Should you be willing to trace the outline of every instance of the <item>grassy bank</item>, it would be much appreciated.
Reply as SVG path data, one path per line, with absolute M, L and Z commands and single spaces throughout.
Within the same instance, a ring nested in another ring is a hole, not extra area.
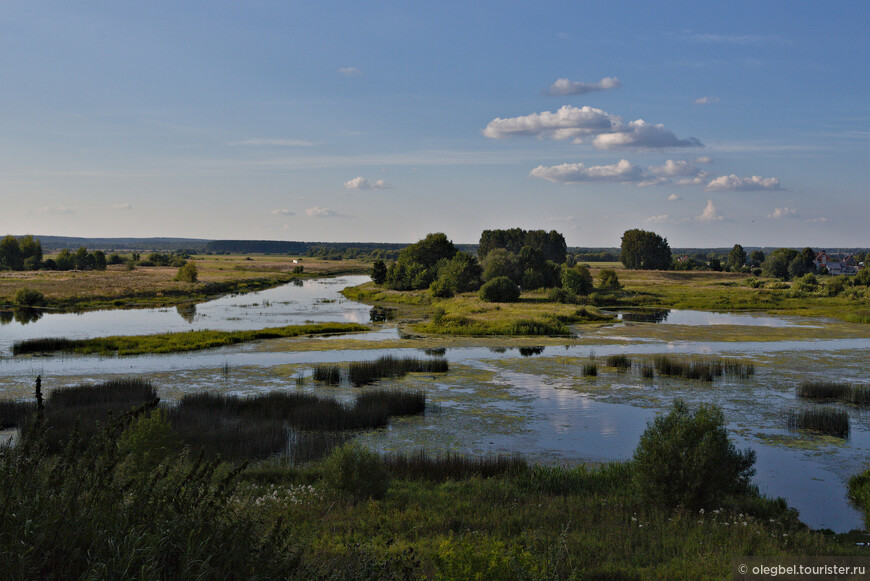
M 76 340 L 61 338 L 32 339 L 14 343 L 13 355 L 60 352 L 83 354 L 118 355 L 129 355 L 182 352 L 206 349 L 260 340 L 301 336 L 360 332 L 370 330 L 366 326 L 353 323 L 321 323 L 317 324 L 296 325 L 247 331 L 219 331 L 207 330 L 134 336 L 114 336 L 99 338 Z
M 173 280 L 178 270 L 174 267 L 139 267 L 128 271 L 124 265 L 110 266 L 106 271 L 70 271 L 0 272 L 0 306 L 13 306 L 15 294 L 24 287 L 40 292 L 45 298 L 45 309 L 71 311 L 101 309 L 169 306 L 192 302 L 199 302 L 225 294 L 263 290 L 301 278 L 367 273 L 370 265 L 356 260 L 330 261 L 305 258 L 295 264 L 290 256 L 233 255 L 229 256 L 194 256 L 199 281 L 192 283 Z M 303 272 L 293 272 L 298 266 L 303 266 Z

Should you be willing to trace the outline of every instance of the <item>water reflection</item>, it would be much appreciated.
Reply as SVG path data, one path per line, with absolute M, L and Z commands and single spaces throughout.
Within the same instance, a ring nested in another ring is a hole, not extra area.
M 192 303 L 190 304 L 183 304 L 177 305 L 176 310 L 179 316 L 187 322 L 189 323 L 193 323 L 196 317 L 197 309 L 196 304 Z
M 387 307 L 375 306 L 371 308 L 369 315 L 371 322 L 384 322 L 394 320 L 396 316 L 396 309 Z
M 44 313 L 40 310 L 29 308 L 15 308 L 17 309 L 0 311 L 0 325 L 10 325 L 13 321 L 21 325 L 25 325 L 30 323 L 34 323 L 43 317 Z
M 640 322 L 661 323 L 666 321 L 670 313 L 670 310 L 656 310 L 654 311 L 646 311 L 624 312 L 619 314 L 619 319 L 626 322 Z
M 529 346 L 525 347 L 519 347 L 519 352 L 522 357 L 528 357 L 542 354 L 545 348 L 542 346 Z

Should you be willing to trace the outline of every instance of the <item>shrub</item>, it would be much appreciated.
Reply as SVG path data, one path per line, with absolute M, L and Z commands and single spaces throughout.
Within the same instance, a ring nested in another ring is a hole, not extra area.
M 382 460 L 377 454 L 357 444 L 349 443 L 334 450 L 324 462 L 324 478 L 327 484 L 335 489 L 352 495 L 355 500 L 362 500 L 370 498 L 379 499 L 384 497 L 390 485 L 390 478 Z
M 751 477 L 754 473 L 755 452 L 751 450 L 738 451 L 728 437 L 722 410 L 716 406 L 702 405 L 692 413 L 683 401 L 677 399 L 668 414 L 658 417 L 647 427 L 634 454 L 634 483 L 643 497 L 652 503 L 663 507 L 697 509 L 719 501 L 726 495 L 746 493 Z
M 197 281 L 198 271 L 194 262 L 189 261 L 180 267 L 174 279 L 176 281 L 193 283 Z
M 599 282 L 600 288 L 610 290 L 620 290 L 622 286 L 614 269 L 602 269 L 599 273 Z
M 564 288 L 550 288 L 547 293 L 547 299 L 549 302 L 553 302 L 569 304 L 575 304 L 579 301 L 577 295 L 573 292 Z
M 578 265 L 570 269 L 566 268 L 562 270 L 561 277 L 562 287 L 578 295 L 587 295 L 593 290 L 594 286 L 593 279 L 588 267 L 585 265 Z
M 489 281 L 481 287 L 479 294 L 481 300 L 489 302 L 516 302 L 520 296 L 520 290 L 518 286 L 507 277 L 498 277 Z
M 14 297 L 14 304 L 27 307 L 41 306 L 45 304 L 45 296 L 39 291 L 31 289 L 25 287 L 18 290 Z

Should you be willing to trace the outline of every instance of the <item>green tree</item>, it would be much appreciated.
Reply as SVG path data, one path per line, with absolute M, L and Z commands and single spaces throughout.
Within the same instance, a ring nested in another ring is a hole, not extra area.
M 180 267 L 174 279 L 176 281 L 192 283 L 197 282 L 198 274 L 198 270 L 195 263 L 192 261 L 188 261 L 187 263 Z
M 739 244 L 735 244 L 729 253 L 729 255 L 726 264 L 729 270 L 737 271 L 745 265 L 747 258 L 747 254 L 743 247 Z
M 22 257 L 24 260 L 24 268 L 28 270 L 38 270 L 42 264 L 43 256 L 43 252 L 40 240 L 36 239 L 31 235 L 25 235 L 20 241 Z
M 477 260 L 473 255 L 463 252 L 458 252 L 453 258 L 441 261 L 438 267 L 437 276 L 432 286 L 437 284 L 439 294 L 435 296 L 452 296 L 453 294 L 478 290 L 482 283 L 481 277 L 482 270 Z
M 762 265 L 763 272 L 765 276 L 780 278 L 787 281 L 789 277 L 789 265 L 797 258 L 799 254 L 796 250 L 789 248 L 780 248 L 771 253 L 766 259 Z M 804 263 L 801 259 L 800 264 Z
M 71 252 L 67 249 L 62 249 L 58 254 L 55 261 L 57 270 L 64 271 L 72 270 L 75 266 L 75 259 Z
M 99 250 L 92 251 L 93 261 L 93 266 L 94 270 L 106 270 L 107 266 L 107 261 L 105 253 Z
M 627 231 L 623 234 L 621 247 L 620 260 L 628 269 L 643 269 L 648 270 L 652 269 L 667 270 L 672 266 L 672 254 L 666 239 L 654 233 L 637 229 Z
M 398 290 L 427 289 L 437 276 L 437 267 L 440 261 L 452 259 L 457 254 L 457 249 L 444 233 L 435 233 L 428 235 L 422 240 L 408 246 L 401 251 L 397 262 L 392 264 L 387 272 L 386 284 L 390 288 Z
M 387 267 L 384 261 L 379 259 L 374 262 L 371 270 L 370 275 L 374 283 L 379 285 L 383 284 L 386 280 L 387 276 Z
M 18 239 L 11 235 L 6 235 L 0 242 L 0 269 L 18 270 L 22 270 L 24 266 L 24 259 Z
M 755 453 L 751 450 L 738 451 L 729 439 L 722 410 L 715 406 L 703 404 L 692 413 L 682 400 L 676 400 L 668 414 L 657 417 L 647 428 L 642 436 L 633 458 L 633 480 L 642 496 L 655 505 L 670 508 L 681 507 L 693 510 L 719 503 L 726 495 L 742 494 L 748 491 L 751 477 L 754 473 Z
M 482 277 L 485 282 L 499 277 L 506 277 L 518 284 L 522 274 L 517 256 L 513 253 L 503 248 L 497 248 L 488 252 L 482 262 L 483 272 Z
M 586 265 L 576 265 L 572 268 L 563 268 L 561 274 L 561 280 L 563 288 L 578 295 L 588 295 L 594 288 L 594 281 L 589 269 Z
M 602 269 L 599 273 L 599 288 L 606 290 L 620 290 L 622 286 L 614 269 Z
M 482 286 L 479 292 L 480 299 L 487 302 L 516 302 L 520 296 L 520 289 L 513 281 L 506 277 L 498 277 L 489 281 Z
M 750 255 L 749 260 L 756 266 L 760 265 L 764 262 L 766 258 L 764 252 L 760 250 L 754 250 Z
M 76 252 L 73 256 L 74 260 L 74 268 L 79 271 L 94 270 L 94 257 L 92 253 L 88 252 L 87 248 L 83 246 L 78 248 Z

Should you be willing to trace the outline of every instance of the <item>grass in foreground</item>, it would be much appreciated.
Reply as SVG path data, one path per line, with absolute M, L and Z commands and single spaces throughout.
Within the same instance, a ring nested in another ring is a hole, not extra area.
M 63 352 L 83 354 L 118 355 L 136 355 L 141 354 L 182 352 L 206 349 L 266 339 L 294 337 L 305 335 L 348 333 L 368 331 L 368 327 L 353 323 L 320 323 L 316 324 L 286 326 L 247 331 L 220 331 L 206 330 L 136 336 L 115 336 L 100 338 L 77 340 L 57 338 L 34 339 L 17 342 L 13 345 L 13 355 L 40 353 Z

